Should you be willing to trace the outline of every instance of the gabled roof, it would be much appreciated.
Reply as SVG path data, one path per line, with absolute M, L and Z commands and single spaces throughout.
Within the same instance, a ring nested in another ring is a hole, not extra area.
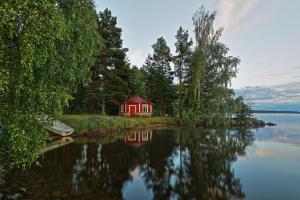
M 126 102 L 127 103 L 151 103 L 151 102 L 144 99 L 138 96 L 134 96 L 132 97 L 127 99 Z

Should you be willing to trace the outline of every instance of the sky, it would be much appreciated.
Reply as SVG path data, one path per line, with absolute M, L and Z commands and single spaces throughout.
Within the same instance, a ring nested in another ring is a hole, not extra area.
M 138 66 L 142 66 L 147 55 L 152 53 L 151 45 L 155 43 L 158 37 L 163 36 L 166 40 L 173 53 L 174 51 L 175 35 L 178 28 L 181 26 L 189 31 L 191 38 L 194 37 L 192 18 L 194 12 L 203 4 L 210 11 L 217 11 L 216 23 L 214 27 L 224 27 L 224 32 L 221 41 L 225 43 L 230 49 L 230 55 L 237 56 L 241 59 L 238 76 L 232 83 L 232 87 L 236 90 L 238 94 L 242 94 L 255 105 L 275 105 L 274 109 L 283 109 L 283 104 L 288 105 L 293 105 L 289 109 L 300 111 L 300 37 L 300 11 L 300 0 L 95 0 L 96 9 L 99 11 L 108 8 L 112 11 L 112 14 L 118 18 L 118 24 L 123 30 L 124 47 L 129 48 L 128 56 L 131 63 Z M 266 92 L 270 92 L 280 96 L 271 96 Z

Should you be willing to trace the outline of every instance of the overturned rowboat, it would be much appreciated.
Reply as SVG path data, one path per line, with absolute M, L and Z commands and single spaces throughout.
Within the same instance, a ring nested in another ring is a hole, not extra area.
M 58 120 L 54 120 L 47 117 L 49 116 L 41 116 L 37 118 L 37 119 L 42 126 L 48 131 L 55 134 L 59 135 L 63 137 L 70 136 L 74 131 L 74 129 L 73 128 Z
M 65 137 L 71 135 L 74 131 L 74 129 L 69 126 L 58 120 L 54 120 L 51 124 L 52 125 L 43 125 L 43 127 L 47 130 L 52 133 L 57 134 L 63 137 Z

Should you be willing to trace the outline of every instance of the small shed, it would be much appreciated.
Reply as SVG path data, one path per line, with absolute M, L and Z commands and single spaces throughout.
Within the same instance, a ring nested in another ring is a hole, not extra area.
M 139 116 L 151 117 L 152 115 L 153 102 L 152 104 L 151 102 L 139 97 L 140 96 L 134 96 L 130 98 L 129 98 L 123 103 L 120 106 L 120 115 L 123 116 L 128 116 L 132 117 Z

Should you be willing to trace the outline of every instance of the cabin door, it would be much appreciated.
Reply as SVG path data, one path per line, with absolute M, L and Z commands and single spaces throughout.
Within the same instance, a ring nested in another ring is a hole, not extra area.
M 130 117 L 135 117 L 136 113 L 136 106 L 129 106 Z

